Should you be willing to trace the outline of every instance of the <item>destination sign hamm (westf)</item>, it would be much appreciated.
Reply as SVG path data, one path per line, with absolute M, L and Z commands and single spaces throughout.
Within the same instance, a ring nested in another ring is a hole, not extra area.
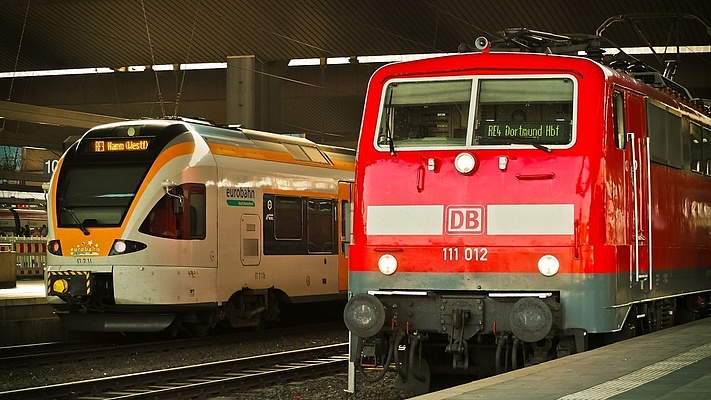
M 95 140 L 91 149 L 94 153 L 133 151 L 144 151 L 148 149 L 150 141 L 146 139 L 127 139 L 125 140 Z

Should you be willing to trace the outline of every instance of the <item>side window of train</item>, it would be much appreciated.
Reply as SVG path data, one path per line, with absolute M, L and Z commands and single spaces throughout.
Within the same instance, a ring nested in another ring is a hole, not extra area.
M 301 240 L 303 233 L 302 229 L 303 223 L 302 198 L 298 197 L 275 196 L 274 205 L 274 238 L 280 240 Z
M 309 198 L 307 203 L 308 237 L 308 253 L 322 253 L 331 254 L 337 249 L 335 238 L 335 205 L 333 200 L 325 199 Z
M 306 254 L 304 228 L 304 209 L 302 197 L 290 196 L 285 196 L 270 194 L 264 194 L 263 199 L 263 251 L 265 255 L 287 255 Z
M 341 200 L 341 232 L 342 236 L 340 240 L 341 244 L 341 250 L 344 255 L 348 258 L 348 246 L 351 240 L 350 236 L 351 234 L 351 206 L 350 202 L 346 200 Z
M 175 239 L 204 239 L 206 232 L 206 209 L 205 186 L 200 184 L 186 184 L 176 187 L 171 191 L 174 196 L 166 194 L 155 204 L 139 228 L 139 232 L 154 236 Z M 182 205 L 175 195 L 182 197 Z
M 652 161 L 680 169 L 683 167 L 682 141 L 682 118 L 675 111 L 648 101 L 647 106 L 647 129 L 650 140 L 650 151 Z
M 189 184 L 189 190 L 183 190 L 188 193 L 185 211 L 188 215 L 187 222 L 189 225 L 189 238 L 201 240 L 206 238 L 206 195 L 205 186 L 201 184 Z
M 701 173 L 705 173 L 705 167 L 703 153 L 703 148 L 704 144 L 703 140 L 701 127 L 699 125 L 692 122 L 690 125 L 690 167 L 692 172 Z
M 625 111 L 624 104 L 624 94 L 620 92 L 616 91 L 613 94 L 613 119 L 615 140 L 615 144 L 618 149 L 625 149 L 626 143 Z
M 317 254 L 337 254 L 337 248 L 336 205 L 335 200 L 327 199 L 265 194 L 263 199 L 264 207 L 263 246 L 265 255 L 294 255 Z
M 701 145 L 703 162 L 702 165 L 702 172 L 707 176 L 711 176 L 711 131 L 709 128 L 703 127 L 702 132 L 702 147 Z

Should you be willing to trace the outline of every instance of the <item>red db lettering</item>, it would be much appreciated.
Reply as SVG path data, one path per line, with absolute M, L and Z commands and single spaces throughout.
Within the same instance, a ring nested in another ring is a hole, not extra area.
M 448 234 L 482 234 L 484 225 L 483 222 L 484 210 L 483 206 L 449 206 L 447 209 L 446 216 L 447 220 L 445 224 Z

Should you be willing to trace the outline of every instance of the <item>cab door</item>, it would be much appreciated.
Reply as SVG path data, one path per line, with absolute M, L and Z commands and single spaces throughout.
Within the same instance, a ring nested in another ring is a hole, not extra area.
M 651 290 L 651 283 L 652 261 L 651 254 L 652 236 L 651 217 L 650 149 L 646 121 L 646 99 L 641 95 L 628 92 L 625 97 L 626 109 L 625 115 L 626 129 L 626 159 L 630 161 L 626 168 L 627 177 L 626 181 L 628 220 L 630 251 L 630 286 L 640 283 L 643 288 L 646 282 Z

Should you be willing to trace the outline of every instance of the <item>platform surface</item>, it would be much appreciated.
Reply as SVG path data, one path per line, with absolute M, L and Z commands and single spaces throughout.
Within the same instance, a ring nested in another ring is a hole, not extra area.
M 481 399 L 534 400 L 600 400 L 604 399 L 623 400 L 696 400 L 711 399 L 711 317 L 697 321 L 666 329 L 583 353 L 573 355 L 538 365 L 480 380 L 445 390 L 415 397 L 419 400 L 452 399 L 460 400 Z
M 42 302 L 46 302 L 44 283 L 43 279 L 31 279 L 23 280 L 25 279 L 16 281 L 16 287 L 12 288 L 0 289 L 0 304 L 7 300 L 28 299 L 36 300 L 40 298 Z

